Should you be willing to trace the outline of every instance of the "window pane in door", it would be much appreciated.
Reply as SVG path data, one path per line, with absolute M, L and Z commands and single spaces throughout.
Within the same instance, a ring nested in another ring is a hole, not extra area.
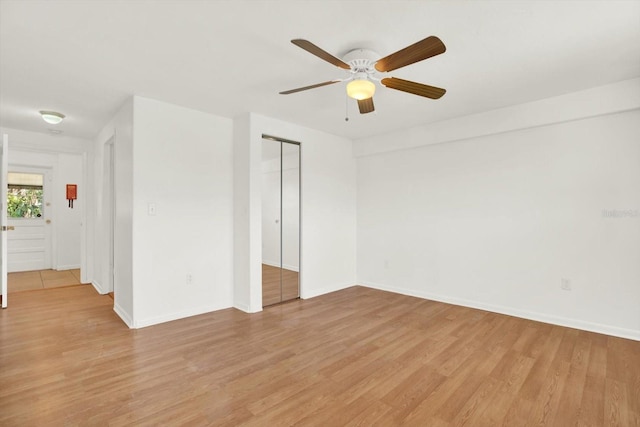
M 43 213 L 43 184 L 44 178 L 43 174 L 13 173 L 9 172 L 8 177 L 7 208 L 7 214 L 9 218 L 40 218 Z

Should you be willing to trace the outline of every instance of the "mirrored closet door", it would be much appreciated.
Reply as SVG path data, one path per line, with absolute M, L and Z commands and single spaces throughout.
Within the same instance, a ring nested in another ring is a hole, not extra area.
M 295 142 L 264 136 L 262 142 L 262 291 L 263 307 L 299 298 L 300 223 L 300 144 Z

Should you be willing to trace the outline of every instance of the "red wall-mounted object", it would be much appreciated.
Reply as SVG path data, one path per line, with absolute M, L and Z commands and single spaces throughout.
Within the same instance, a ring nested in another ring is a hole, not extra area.
M 75 184 L 67 184 L 66 187 L 66 197 L 68 201 L 69 207 L 69 208 L 73 208 L 73 201 L 77 199 L 77 185 Z

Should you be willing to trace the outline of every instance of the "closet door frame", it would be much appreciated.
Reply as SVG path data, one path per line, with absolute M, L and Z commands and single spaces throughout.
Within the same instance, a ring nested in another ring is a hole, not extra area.
M 280 267 L 281 271 L 280 278 L 280 303 L 286 302 L 300 298 L 302 285 L 302 145 L 300 142 L 265 134 L 262 134 L 262 139 L 274 141 L 280 143 L 280 220 L 279 227 L 280 243 L 279 247 L 280 251 Z M 283 144 L 288 144 L 298 146 L 297 158 L 298 180 L 298 209 L 297 213 L 298 217 L 298 231 L 297 235 L 298 247 L 298 272 L 297 297 L 283 300 L 282 283 L 283 255 L 283 217 L 282 213 L 283 195 Z

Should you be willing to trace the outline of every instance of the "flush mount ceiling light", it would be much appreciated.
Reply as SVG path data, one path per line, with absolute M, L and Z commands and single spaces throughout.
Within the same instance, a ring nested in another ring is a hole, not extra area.
M 58 124 L 64 120 L 65 116 L 65 115 L 58 112 L 50 111 L 39 111 L 44 121 L 50 124 Z

